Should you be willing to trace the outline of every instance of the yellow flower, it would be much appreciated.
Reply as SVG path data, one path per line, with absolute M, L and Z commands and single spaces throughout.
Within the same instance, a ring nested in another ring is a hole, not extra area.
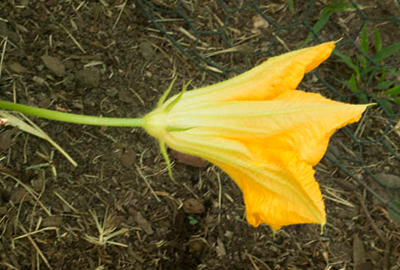
M 272 58 L 249 71 L 221 83 L 179 94 L 164 102 L 165 94 L 156 109 L 144 117 L 144 126 L 148 133 L 159 140 L 162 150 L 164 145 L 181 152 L 200 157 L 209 161 L 224 170 L 237 184 L 243 192 L 247 221 L 255 227 L 264 222 L 276 230 L 285 225 L 304 223 L 326 224 L 324 205 L 318 183 L 314 180 L 314 171 L 312 167 L 320 161 L 326 151 L 329 139 L 335 130 L 358 120 L 368 105 L 352 105 L 329 100 L 318 94 L 295 90 L 305 74 L 312 70 L 329 57 L 335 45 L 331 42 L 316 46 L 296 51 Z

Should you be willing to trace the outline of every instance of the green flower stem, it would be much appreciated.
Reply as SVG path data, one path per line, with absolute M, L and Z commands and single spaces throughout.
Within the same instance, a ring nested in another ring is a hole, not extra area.
M 72 123 L 78 124 L 93 125 L 101 126 L 138 127 L 144 127 L 144 118 L 112 118 L 102 117 L 88 116 L 62 112 L 44 109 L 14 103 L 0 100 L 0 108 L 15 111 L 34 116 L 48 119 L 53 120 Z

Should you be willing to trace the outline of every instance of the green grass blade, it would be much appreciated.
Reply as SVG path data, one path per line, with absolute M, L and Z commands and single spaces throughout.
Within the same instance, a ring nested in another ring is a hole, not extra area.
M 363 78 L 364 79 L 369 76 L 371 72 L 376 68 L 372 66 L 368 66 L 364 67 L 364 68 L 360 74 L 360 78 Z M 366 58 L 362 58 L 365 60 L 366 60 Z
M 290 12 L 293 14 L 295 13 L 294 3 L 293 0 L 287 0 L 288 7 Z
M 328 21 L 331 14 L 331 13 L 326 11 L 326 9 L 324 9 L 320 17 L 316 23 L 313 28 L 314 32 L 317 33 L 323 28 Z M 304 40 L 304 45 L 307 45 L 314 37 L 313 33 L 311 32 L 310 32 L 307 37 L 305 41 Z
M 368 44 L 368 38 L 366 25 L 364 24 L 363 28 L 362 26 L 361 37 L 361 47 L 362 51 L 366 54 L 368 54 L 369 45 Z
M 391 114 L 395 113 L 394 112 L 392 108 L 392 105 L 390 101 L 386 98 L 378 98 L 379 103 L 380 101 L 380 106 L 384 109 L 385 109 Z
M 317 33 L 323 28 L 328 21 L 331 14 L 337 12 L 342 12 L 354 9 L 356 8 L 350 3 L 344 2 L 343 0 L 343 2 L 336 4 L 330 5 L 322 9 L 320 17 L 316 23 L 313 28 L 314 32 Z M 314 37 L 314 33 L 309 33 L 305 41 L 304 40 L 304 45 L 308 44 Z
M 347 56 L 341 53 L 337 50 L 335 49 L 332 53 L 339 57 L 342 61 L 354 71 L 358 74 L 359 74 L 359 69 L 353 62 L 350 57 Z
M 349 81 L 351 88 L 351 89 L 353 93 L 357 93 L 359 90 L 357 84 L 356 79 L 353 73 Z
M 389 89 L 389 87 L 391 87 L 395 82 L 391 80 L 387 80 L 389 81 L 384 81 L 378 84 L 377 84 L 376 88 L 382 90 Z
M 399 105 L 400 105 L 400 98 L 392 98 L 392 101 Z
M 380 52 L 382 48 L 382 41 L 381 36 L 377 28 L 374 29 L 374 34 L 375 42 L 374 44 L 376 53 Z
M 387 95 L 395 95 L 400 94 L 400 85 L 398 85 L 384 92 L 383 93 Z
M 341 3 L 330 5 L 329 6 L 325 8 L 328 12 L 332 13 L 337 12 L 344 12 L 349 10 L 353 10 L 356 8 L 350 3 L 345 2 L 347 1 L 342 1 Z
M 388 74 L 396 76 L 400 75 L 400 68 L 399 70 L 393 69 L 389 69 L 385 72 Z
M 394 54 L 400 50 L 400 42 L 398 43 L 396 43 L 384 48 L 383 48 L 372 57 L 372 59 L 376 61 L 380 61 Z
M 386 78 L 386 69 L 384 68 L 381 69 L 381 74 L 380 78 L 378 82 L 378 84 L 380 84 L 384 82 Z

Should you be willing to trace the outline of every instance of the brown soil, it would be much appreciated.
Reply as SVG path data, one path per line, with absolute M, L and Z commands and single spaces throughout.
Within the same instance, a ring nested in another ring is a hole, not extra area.
M 215 167 L 174 153 L 173 173 L 180 185 L 175 185 L 166 174 L 166 166 L 154 140 L 137 128 L 110 128 L 75 125 L 30 118 L 79 163 L 76 169 L 48 143 L 11 127 L 0 126 L 0 269 L 285 269 L 400 269 L 400 231 L 398 225 L 389 219 L 386 209 L 363 187 L 325 159 L 316 168 L 326 205 L 328 220 L 322 236 L 318 225 L 300 225 L 286 227 L 277 232 L 275 240 L 268 226 L 252 227 L 244 219 L 244 207 L 240 191 L 231 179 Z M 0 25 L 1 51 L 5 47 L 0 86 L 0 98 L 34 106 L 89 115 L 113 117 L 138 117 L 151 110 L 174 76 L 179 76 L 174 91 L 178 92 L 188 80 L 193 79 L 192 88 L 208 85 L 218 80 L 186 58 L 156 28 L 133 1 L 6 0 L 0 2 Z M 238 52 L 211 55 L 212 60 L 220 66 L 240 72 L 266 59 L 265 55 L 247 59 L 244 53 L 256 53 L 270 49 L 276 54 L 299 48 L 308 33 L 306 27 L 300 26 L 281 31 L 272 48 L 270 41 L 275 28 L 261 19 L 251 8 L 230 15 L 226 36 L 232 44 L 241 44 Z M 217 27 L 225 15 L 217 0 L 208 0 L 206 7 L 198 7 L 200 1 L 182 1 L 190 19 L 196 22 L 201 30 Z M 350 25 L 361 25 L 361 18 L 351 12 L 333 16 L 326 28 L 320 33 L 322 41 L 350 37 L 357 32 Z M 280 25 L 286 25 L 303 19 L 308 7 L 307 3 L 296 5 L 294 14 L 290 14 L 285 0 L 261 4 L 259 8 Z M 390 175 L 399 175 L 399 163 L 386 148 L 375 145 L 364 152 L 372 171 Z M 182 19 L 166 15 L 159 18 L 182 46 L 193 46 L 193 40 L 179 27 L 190 30 Z M 385 124 L 385 117 L 378 108 L 369 112 L 363 138 L 380 136 Z M 358 146 L 342 131 L 333 137 L 331 148 L 343 154 L 358 153 Z M 217 36 L 204 36 L 197 49 L 208 48 L 204 53 L 220 51 L 230 47 Z M 381 196 L 389 196 L 382 188 L 366 176 L 358 164 L 347 162 L 355 174 Z M 389 24 L 379 26 L 383 34 L 383 44 L 400 42 L 399 28 Z M 399 16 L 393 10 L 399 8 L 395 1 L 379 1 L 379 5 L 368 9 L 385 16 Z M 343 77 L 341 69 L 331 62 L 319 70 L 319 74 L 335 85 L 334 76 Z M 328 96 L 332 95 L 313 74 L 301 86 L 310 91 L 318 91 Z M 308 15 L 310 24 L 314 24 L 326 1 L 317 1 L 313 12 Z M 165 8 L 177 2 L 156 0 L 153 4 Z M 400 145 L 399 136 L 393 131 L 390 138 L 394 145 Z M 241 6 L 233 1 L 227 6 L 232 9 Z M 381 21 L 369 21 L 370 26 L 378 25 Z M 211 68 L 220 78 L 225 75 Z

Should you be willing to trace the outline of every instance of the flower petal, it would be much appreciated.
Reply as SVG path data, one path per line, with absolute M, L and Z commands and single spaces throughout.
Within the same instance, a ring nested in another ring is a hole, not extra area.
M 269 149 L 268 159 L 264 159 L 263 169 L 253 173 L 253 177 L 249 177 L 248 173 L 244 174 L 236 168 L 223 165 L 219 165 L 223 170 L 227 172 L 242 190 L 246 207 L 246 217 L 248 222 L 256 227 L 263 222 L 278 231 L 282 226 L 294 224 L 311 223 L 325 224 L 325 209 L 318 183 L 314 180 L 314 171 L 310 165 L 303 161 L 299 160 L 297 156 L 292 152 L 276 151 Z
M 204 101 L 252 100 L 266 100 L 271 99 L 288 90 L 294 90 L 298 85 L 306 73 L 312 70 L 329 57 L 335 46 L 335 42 L 328 42 L 316 46 L 298 50 L 278 56 L 270 58 L 262 64 L 238 76 L 226 81 L 196 90 L 189 91 L 179 102 L 183 104 L 192 104 Z
M 215 164 L 228 173 L 243 191 L 248 222 L 256 227 L 261 223 L 265 223 L 278 230 L 281 226 L 300 223 L 325 223 L 325 215 L 322 197 L 317 184 L 313 177 L 314 172 L 311 166 L 299 159 L 295 153 L 287 151 L 275 151 L 275 149 L 263 149 L 263 156 L 253 155 L 254 149 L 249 149 L 249 145 L 244 145 L 237 141 L 219 137 L 209 136 L 199 133 L 195 130 L 171 133 L 167 140 L 170 147 L 185 153 L 198 156 Z M 257 148 L 261 145 L 253 144 L 250 148 Z
M 347 124 L 357 122 L 368 105 L 354 105 L 333 101 L 325 98 L 318 94 L 304 92 L 297 90 L 285 91 L 273 100 L 265 101 L 210 102 L 206 104 L 194 104 L 190 106 L 182 106 L 170 112 L 169 125 L 185 128 L 201 128 L 202 132 L 212 136 L 219 136 L 240 141 L 244 144 L 251 145 L 255 140 L 259 141 L 263 148 L 272 148 L 278 150 L 292 151 L 297 153 L 299 157 L 314 166 L 323 156 L 329 143 L 329 139 L 336 129 L 340 128 Z

